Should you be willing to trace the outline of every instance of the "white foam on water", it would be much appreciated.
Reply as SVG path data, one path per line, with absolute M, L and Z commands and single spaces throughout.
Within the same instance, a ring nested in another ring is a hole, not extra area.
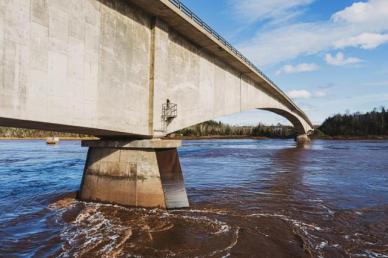
M 230 233 L 233 227 L 226 223 L 217 219 L 212 219 L 207 216 L 202 216 L 194 215 L 196 216 L 188 215 L 179 215 L 178 219 L 179 218 L 183 218 L 187 220 L 193 220 L 199 222 L 204 222 L 208 224 L 217 226 L 218 230 L 212 233 L 213 235 L 226 234 Z M 231 249 L 238 243 L 239 233 L 240 228 L 238 226 L 233 232 L 233 236 L 232 240 L 224 249 L 216 250 L 205 256 L 200 257 L 211 257 L 223 254 L 222 258 L 223 257 L 229 257 Z M 216 210 L 205 210 L 191 209 L 189 210 L 176 210 L 172 212 L 177 213 L 186 213 L 199 214 L 220 215 L 230 215 L 226 211 Z M 169 215 L 174 217 L 174 214 Z
M 205 216 L 193 216 L 183 215 L 180 217 L 193 220 L 200 220 L 215 224 L 219 227 L 219 230 L 211 234 L 224 234 L 229 232 L 232 228 L 230 225 L 217 219 L 210 219 L 209 217 Z M 204 214 L 219 215 L 223 216 L 227 215 L 231 216 L 230 212 L 225 211 L 221 210 L 206 209 L 202 210 L 196 209 L 191 209 L 187 210 L 174 210 L 171 212 L 176 213 L 190 213 L 197 214 L 195 213 Z
M 122 251 L 125 246 L 136 249 L 137 245 L 135 240 L 133 243 L 128 242 L 133 234 L 133 230 L 139 230 L 149 236 L 149 240 L 152 241 L 152 233 L 166 231 L 172 229 L 175 225 L 171 219 L 178 220 L 192 221 L 195 225 L 202 224 L 207 226 L 210 230 L 209 234 L 216 235 L 228 234 L 232 231 L 232 227 L 223 221 L 205 216 L 205 214 L 212 215 L 226 215 L 226 212 L 217 210 L 178 210 L 167 212 L 166 210 L 154 209 L 132 209 L 116 205 L 81 202 L 76 201 L 65 207 L 51 207 L 56 210 L 58 219 L 63 225 L 63 229 L 60 235 L 64 243 L 62 246 L 62 252 L 57 256 L 62 257 L 80 257 L 91 253 L 101 257 L 115 257 L 120 256 Z M 114 216 L 109 218 L 105 217 L 103 208 L 109 207 L 127 212 L 138 213 L 143 220 L 132 227 L 127 225 Z M 61 219 L 65 212 L 78 207 L 75 205 L 83 205 L 82 209 L 72 222 L 66 223 Z M 238 231 L 233 231 L 233 241 L 228 246 L 221 250 L 214 251 L 216 255 L 226 253 L 237 243 L 238 235 Z M 159 254 L 170 256 L 176 256 L 177 254 L 168 250 L 159 250 L 151 247 L 143 246 L 143 248 L 149 249 Z M 154 217 L 159 219 L 157 224 L 150 227 L 147 223 L 147 217 L 153 221 Z
M 375 251 L 366 250 L 365 252 L 361 253 L 352 254 L 351 257 L 359 257 L 376 258 L 387 258 L 388 256 L 388 255 L 375 252 Z
M 227 253 L 221 257 L 230 257 L 231 253 L 230 252 L 232 249 L 238 242 L 240 228 L 238 226 L 234 232 L 234 236 L 231 242 L 228 246 L 223 249 L 214 251 L 207 256 L 211 257 L 220 254 Z
M 309 224 L 301 221 L 289 218 L 287 216 L 279 214 L 260 213 L 256 213 L 247 215 L 249 217 L 273 217 L 281 219 L 285 221 L 290 222 L 294 225 L 300 228 L 311 229 L 319 231 L 324 231 L 325 229 L 313 224 Z
M 221 210 L 205 209 L 201 210 L 197 209 L 190 209 L 186 210 L 172 210 L 169 212 L 176 213 L 201 213 L 210 214 L 225 215 L 229 215 L 231 214 L 226 211 Z
M 220 229 L 216 232 L 213 234 L 221 234 L 229 232 L 231 228 L 229 225 L 223 224 L 225 225 L 221 225 Z
M 336 212 L 330 209 L 330 208 L 325 205 L 321 203 L 321 204 L 318 205 L 327 211 L 326 212 L 329 214 L 327 215 L 333 216 L 335 213 Z
M 315 250 L 317 257 L 324 257 L 323 250 L 325 248 L 329 245 L 328 241 L 316 236 L 309 231 L 316 231 L 321 232 L 326 230 L 314 224 L 307 223 L 294 219 L 288 217 L 284 215 L 279 214 L 259 213 L 249 214 L 248 217 L 268 217 L 277 218 L 287 222 L 291 224 L 298 232 L 293 231 L 296 233 L 301 234 L 304 236 L 302 239 L 304 243 L 308 246 L 310 250 Z
M 190 220 L 198 222 L 206 223 L 206 224 L 215 226 L 219 229 L 217 231 L 212 233 L 213 234 L 222 234 L 227 233 L 231 230 L 231 226 L 230 226 L 224 222 L 217 219 L 212 219 L 206 216 L 197 216 L 181 215 L 177 216 L 173 214 L 170 215 L 178 218 L 182 218 L 186 220 Z
M 132 235 L 132 229 L 128 227 L 109 219 L 105 218 L 104 214 L 98 209 L 102 205 L 92 204 L 86 204 L 85 208 L 80 212 L 73 222 L 65 225 L 63 230 L 60 235 L 64 242 L 66 243 L 62 245 L 62 252 L 58 257 L 80 257 L 95 249 L 97 254 L 102 257 L 115 257 L 120 254 L 125 243 Z

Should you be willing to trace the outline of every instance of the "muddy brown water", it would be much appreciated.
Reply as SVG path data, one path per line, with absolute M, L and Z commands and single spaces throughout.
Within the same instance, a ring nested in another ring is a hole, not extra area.
M 79 142 L 62 142 L 57 146 L 47 146 L 43 141 L 0 141 L 0 257 L 388 257 L 388 141 L 316 141 L 307 149 L 296 148 L 294 141 L 282 140 L 214 140 L 186 141 L 179 151 L 191 208 L 179 210 L 140 209 L 76 201 L 74 197 L 80 183 L 86 150 L 81 148 Z

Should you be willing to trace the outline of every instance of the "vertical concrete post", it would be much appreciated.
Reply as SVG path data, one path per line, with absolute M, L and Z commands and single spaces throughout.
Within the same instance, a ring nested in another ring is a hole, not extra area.
M 85 166 L 84 173 L 78 198 L 82 200 L 116 204 L 137 207 L 145 207 L 152 208 L 156 207 L 169 209 L 174 208 L 184 208 L 189 206 L 178 155 L 177 148 L 181 145 L 181 141 L 163 140 L 146 140 L 124 141 L 100 140 L 98 141 L 83 141 L 81 146 L 89 147 L 87 159 Z
M 155 45 L 156 39 L 156 17 L 151 18 L 151 34 L 150 53 L 150 57 L 149 78 L 149 89 L 148 110 L 148 120 L 149 134 L 152 135 L 154 134 L 154 109 L 155 79 L 155 67 L 156 49 Z

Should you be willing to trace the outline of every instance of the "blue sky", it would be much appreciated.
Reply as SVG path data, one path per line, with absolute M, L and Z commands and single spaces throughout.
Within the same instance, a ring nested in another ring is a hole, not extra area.
M 377 107 L 388 106 L 388 0 L 368 0 L 362 1 L 338 0 L 181 0 L 191 9 L 242 52 L 262 70 L 303 109 L 315 124 L 321 124 L 326 117 L 339 113 L 360 111 L 365 112 Z M 233 124 L 256 124 L 260 121 L 267 124 L 288 123 L 285 119 L 264 111 L 254 110 L 221 118 L 221 121 Z

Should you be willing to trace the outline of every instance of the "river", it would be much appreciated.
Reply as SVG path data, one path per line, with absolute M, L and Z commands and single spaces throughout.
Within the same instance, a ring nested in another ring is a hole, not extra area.
M 184 141 L 179 152 L 191 208 L 181 210 L 137 209 L 76 201 L 74 197 L 80 183 L 87 149 L 81 148 L 79 141 L 64 141 L 55 146 L 48 146 L 42 141 L 0 141 L 0 257 L 230 257 L 388 257 L 388 141 L 329 141 L 315 140 L 309 148 L 296 148 L 293 140 L 200 140 L 196 141 Z

